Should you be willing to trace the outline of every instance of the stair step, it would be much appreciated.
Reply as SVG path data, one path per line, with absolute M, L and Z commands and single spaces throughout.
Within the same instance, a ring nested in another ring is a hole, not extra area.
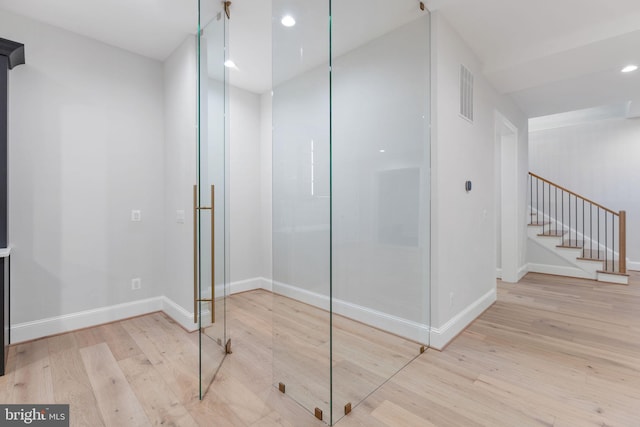
M 605 259 L 605 251 L 594 249 L 584 248 L 582 257 L 580 259 L 604 261 Z M 609 255 L 609 262 L 611 256 Z
M 603 261 L 604 267 L 602 270 L 598 270 L 598 272 L 628 276 L 628 274 L 626 273 L 621 273 L 619 269 L 619 262 L 616 260 L 607 260 L 606 264 Z
M 532 226 L 543 226 L 551 224 L 549 223 L 551 222 L 546 222 L 538 221 L 540 222 L 533 221 L 527 225 Z
M 560 237 L 567 233 L 567 231 L 559 230 L 549 230 L 542 233 L 538 234 L 538 236 L 551 237 Z
M 584 244 L 584 241 L 582 240 L 569 239 L 565 239 L 562 244 L 558 245 L 557 246 L 557 247 L 564 248 L 583 248 Z

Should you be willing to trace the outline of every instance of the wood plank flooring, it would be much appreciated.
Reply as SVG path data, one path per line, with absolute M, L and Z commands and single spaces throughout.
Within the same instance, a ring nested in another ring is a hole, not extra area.
M 519 284 L 498 283 L 498 301 L 442 352 L 429 350 L 412 361 L 336 424 L 345 427 L 448 426 L 640 426 L 640 273 L 631 272 L 629 286 L 530 273 Z M 197 399 L 197 341 L 194 334 L 188 334 L 161 312 L 10 347 L 8 374 L 0 378 L 0 403 L 71 403 L 71 426 L 135 426 L 158 425 L 181 426 L 323 426 L 309 412 L 273 387 L 273 297 L 263 290 L 234 295 L 228 300 L 233 354 L 227 357 L 203 402 Z M 336 362 L 354 370 L 375 371 L 378 362 L 346 345 L 352 342 L 361 347 L 369 341 L 373 349 L 384 345 L 379 335 L 356 323 L 346 322 L 340 328 L 345 337 Z M 396 342 L 390 348 L 412 350 L 412 343 Z M 322 317 L 310 312 L 307 322 L 322 322 Z M 358 358 L 361 364 L 348 364 Z

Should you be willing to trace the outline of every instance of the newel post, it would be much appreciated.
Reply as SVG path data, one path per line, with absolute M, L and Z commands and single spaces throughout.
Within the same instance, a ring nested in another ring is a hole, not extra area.
M 619 267 L 620 273 L 626 273 L 626 211 L 619 211 L 619 246 L 620 244 L 619 253 Z

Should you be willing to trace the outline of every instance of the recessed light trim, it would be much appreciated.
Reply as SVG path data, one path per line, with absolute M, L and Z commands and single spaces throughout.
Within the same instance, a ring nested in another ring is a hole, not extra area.
M 229 59 L 224 62 L 224 66 L 228 68 L 237 69 L 237 67 L 233 60 Z
M 637 70 L 639 66 L 631 64 L 624 67 L 621 71 L 621 72 L 626 73 L 632 72 Z
M 284 15 L 281 20 L 281 24 L 286 27 L 293 27 L 296 23 L 295 19 L 290 15 Z

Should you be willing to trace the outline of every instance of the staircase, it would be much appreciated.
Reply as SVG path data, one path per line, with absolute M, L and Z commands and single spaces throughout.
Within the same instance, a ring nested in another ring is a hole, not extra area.
M 626 211 L 616 212 L 575 193 L 531 172 L 529 176 L 529 220 L 528 235 L 530 239 L 557 255 L 576 268 L 579 273 L 575 276 L 611 283 L 628 284 L 628 277 L 626 267 Z

